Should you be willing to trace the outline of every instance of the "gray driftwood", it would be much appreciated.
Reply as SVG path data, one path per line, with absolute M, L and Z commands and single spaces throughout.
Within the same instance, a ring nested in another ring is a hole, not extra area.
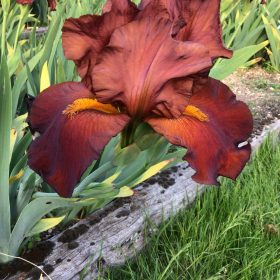
M 157 228 L 146 224 L 157 226 L 161 222 L 167 219 L 181 209 L 191 204 L 195 199 L 197 195 L 203 192 L 204 187 L 195 183 L 191 178 L 194 171 L 185 164 L 179 164 L 177 173 L 173 175 L 176 180 L 175 184 L 166 189 L 156 183 L 147 187 L 139 186 L 135 189 L 137 193 L 131 199 L 122 201 L 118 200 L 113 202 L 91 216 L 79 222 L 70 228 L 70 230 L 75 229 L 80 226 L 87 230 L 72 243 L 64 243 L 59 241 L 64 232 L 50 239 L 55 245 L 53 252 L 45 259 L 44 264 L 50 265 L 55 269 L 49 275 L 52 280 L 66 280 L 70 279 L 77 280 L 83 275 L 85 280 L 95 279 L 98 274 L 98 270 L 102 264 L 102 267 L 113 266 L 124 264 L 125 260 L 131 258 L 138 251 L 142 249 L 145 244 L 144 236 L 147 236 L 147 227 L 151 232 Z M 259 146 L 269 131 L 280 131 L 280 119 L 273 124 L 264 130 L 261 136 L 255 137 L 252 142 L 254 148 Z M 7 279 L 19 279 L 20 274 Z
M 280 130 L 280 120 L 277 119 L 272 123 L 271 124 L 264 127 L 262 133 L 259 135 L 253 138 L 251 144 L 254 150 L 258 150 L 256 149 L 261 145 L 264 140 L 268 135 L 268 134 L 273 133 L 275 135 L 279 134 Z
M 35 34 L 36 32 L 36 37 L 40 37 L 46 34 L 48 30 L 48 27 L 38 27 L 40 28 L 36 28 Z M 24 30 L 22 34 L 20 36 L 20 40 L 28 39 L 32 33 L 32 29 L 28 29 Z
M 145 225 L 147 220 L 156 225 L 161 221 L 165 219 L 187 205 L 194 201 L 197 194 L 201 192 L 203 188 L 194 183 L 190 178 L 193 172 L 191 169 L 182 170 L 184 175 L 177 178 L 176 184 L 166 189 L 157 184 L 144 188 L 140 186 L 137 189 L 137 195 L 133 197 L 130 203 L 124 204 L 111 212 L 98 223 L 92 226 L 79 240 L 81 247 L 71 251 L 67 250 L 65 244 L 58 243 L 56 250 L 46 261 L 51 264 L 54 263 L 57 258 L 67 254 L 67 256 L 51 275 L 52 279 L 79 279 L 80 272 L 86 265 L 90 264 L 88 273 L 85 279 L 94 279 L 98 273 L 98 267 L 101 263 L 104 266 L 113 266 L 123 264 L 127 258 L 132 257 L 135 252 L 141 250 L 144 245 L 144 229 L 148 229 Z M 89 223 L 98 213 L 85 220 Z M 69 257 L 71 260 L 71 265 L 66 261 Z M 110 205 L 104 211 L 114 206 Z M 79 223 L 85 223 L 84 220 Z M 57 240 L 56 236 L 53 240 Z
M 147 229 L 152 231 L 156 228 L 147 224 L 152 224 L 155 226 L 188 205 L 194 201 L 195 197 L 203 191 L 203 186 L 196 184 L 191 178 L 193 170 L 188 168 L 187 164 L 182 164 L 178 166 L 178 172 L 181 176 L 175 174 L 170 176 L 176 177 L 176 183 L 166 189 L 156 183 L 147 187 L 139 186 L 135 188 L 136 194 L 131 198 L 127 199 L 117 200 L 85 219 L 67 229 L 74 229 L 80 226 L 85 228 L 86 232 L 81 235 L 72 243 L 64 243 L 59 241 L 64 232 L 50 239 L 50 241 L 55 243 L 54 251 L 44 260 L 44 265 L 53 265 L 54 271 L 49 274 L 52 280 L 57 280 L 80 279 L 80 275 L 85 267 L 89 267 L 85 279 L 95 279 L 98 273 L 98 267 L 103 266 L 116 266 L 124 263 L 126 259 L 131 257 L 138 251 L 142 249 L 145 243 L 144 236 L 147 236 Z M 20 273 L 7 279 L 19 279 Z M 69 245 L 75 247 L 73 250 L 69 249 Z

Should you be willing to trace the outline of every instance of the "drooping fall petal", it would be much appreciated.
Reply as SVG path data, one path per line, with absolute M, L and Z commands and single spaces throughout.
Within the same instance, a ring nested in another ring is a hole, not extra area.
M 169 80 L 187 76 L 209 68 L 213 64 L 207 50 L 203 45 L 192 42 L 183 42 L 174 40 L 170 34 L 173 23 L 166 19 L 156 19 L 149 17 L 134 21 L 118 29 L 112 34 L 109 46 L 101 53 L 95 66 L 92 73 L 93 86 L 97 99 L 102 102 L 120 102 L 125 105 L 130 115 L 137 116 L 142 116 L 148 113 L 154 107 L 163 100 L 160 96 L 160 92 L 164 86 Z M 174 101 L 173 108 L 176 108 L 176 99 L 174 96 L 173 101 Z
M 106 107 L 105 103 L 101 106 L 101 110 L 86 110 L 87 107 L 82 108 L 77 100 L 92 100 L 92 94 L 80 83 L 69 82 L 53 86 L 42 92 L 35 100 L 32 105 L 28 119 L 30 126 L 32 130 L 37 132 L 41 135 L 33 141 L 28 151 L 28 164 L 34 170 L 62 196 L 67 197 L 71 196 L 74 187 L 87 167 L 90 165 L 93 160 L 98 158 L 101 151 L 111 138 L 120 132 L 126 125 L 129 119 L 127 115 L 114 113 L 108 114 L 103 112 L 102 107 Z M 77 113 L 72 116 L 68 114 L 71 104 L 76 107 Z
M 138 10 L 135 5 L 128 0 L 121 0 L 117 1 L 108 1 L 107 5 L 106 5 L 104 14 L 100 16 L 96 15 L 86 15 L 77 19 L 71 18 L 66 20 L 62 30 L 62 39 L 63 47 L 66 58 L 74 61 L 77 66 L 79 74 L 89 89 L 92 87 L 91 74 L 92 69 L 95 64 L 97 56 L 100 52 L 109 42 L 112 32 L 117 28 L 133 20 Z
M 140 17 L 143 13 L 146 16 L 150 14 L 166 17 L 166 13 L 173 22 L 177 35 L 174 37 L 179 40 L 196 42 L 204 45 L 210 50 L 210 55 L 213 59 L 219 57 L 225 57 L 229 58 L 232 56 L 232 52 L 223 46 L 219 13 L 220 13 L 220 0 L 213 0 L 209 1 L 201 0 L 142 0 L 140 7 L 143 10 L 139 13 Z
M 217 184 L 217 178 L 219 175 L 235 179 L 239 174 L 250 157 L 250 143 L 239 148 L 239 144 L 247 141 L 252 131 L 252 117 L 248 108 L 244 103 L 236 100 L 235 96 L 228 87 L 216 80 L 209 78 L 207 84 L 192 96 L 184 116 L 177 119 L 157 118 L 150 118 L 146 120 L 157 132 L 165 136 L 169 141 L 175 145 L 186 147 L 188 151 L 184 159 L 188 161 L 191 166 L 196 172 L 193 179 L 202 184 Z

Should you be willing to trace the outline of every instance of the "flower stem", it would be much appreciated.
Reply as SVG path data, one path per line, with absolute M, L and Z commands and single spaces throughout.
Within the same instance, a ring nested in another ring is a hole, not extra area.
M 134 120 L 135 121 L 130 122 L 127 126 L 123 131 L 121 135 L 121 148 L 124 148 L 128 146 L 133 143 L 134 139 L 134 135 L 137 128 L 139 124 L 139 122 Z

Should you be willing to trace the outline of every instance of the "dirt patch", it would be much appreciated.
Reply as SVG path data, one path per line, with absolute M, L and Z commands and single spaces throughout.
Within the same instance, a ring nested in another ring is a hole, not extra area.
M 237 96 L 238 99 L 243 101 L 247 103 L 251 110 L 253 115 L 254 121 L 254 129 L 252 137 L 261 133 L 264 126 L 270 124 L 276 119 L 280 119 L 280 73 L 268 73 L 263 69 L 259 67 L 255 67 L 248 70 L 239 70 L 230 76 L 226 78 L 223 82 L 228 85 Z

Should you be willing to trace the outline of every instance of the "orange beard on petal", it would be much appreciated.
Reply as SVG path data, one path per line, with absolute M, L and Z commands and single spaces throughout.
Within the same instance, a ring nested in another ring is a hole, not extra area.
M 209 121 L 208 116 L 204 113 L 198 108 L 192 105 L 188 105 L 185 109 L 183 114 L 188 116 L 193 117 L 199 120 L 200 121 L 204 122 L 205 121 Z
M 76 100 L 71 104 L 66 107 L 66 108 L 63 112 L 63 114 L 68 116 L 68 117 L 72 118 L 78 113 L 82 111 L 89 110 L 94 110 L 110 114 L 117 114 L 120 112 L 115 107 L 110 104 L 104 104 L 99 102 L 95 99 L 91 98 L 81 98 Z

